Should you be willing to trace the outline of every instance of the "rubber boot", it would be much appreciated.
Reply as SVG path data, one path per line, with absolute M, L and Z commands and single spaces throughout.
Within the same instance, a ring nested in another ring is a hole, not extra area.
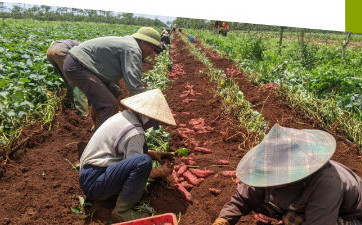
M 131 210 L 133 209 L 131 208 L 136 204 L 129 202 L 122 201 L 119 195 L 117 199 L 116 205 L 112 212 L 112 221 L 113 223 L 118 222 L 124 222 L 141 218 L 147 217 L 150 215 L 144 212 Z
M 88 117 L 89 111 L 88 104 L 88 100 L 84 93 L 78 88 L 76 87 L 73 88 L 73 92 L 74 104 L 75 108 L 80 116 L 84 119 L 85 119 Z

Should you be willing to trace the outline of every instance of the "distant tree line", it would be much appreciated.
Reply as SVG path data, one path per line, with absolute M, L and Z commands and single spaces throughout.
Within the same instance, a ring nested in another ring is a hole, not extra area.
M 246 23 L 234 22 L 229 22 L 230 28 L 232 30 L 238 30 L 251 32 L 252 31 L 267 31 L 280 32 L 281 28 L 285 32 L 301 32 L 301 28 L 291 27 L 285 27 L 269 25 L 257 24 Z M 182 18 L 178 17 L 173 21 L 179 28 L 202 29 L 213 29 L 214 27 L 215 20 L 206 20 L 200 19 Z M 303 29 L 305 33 L 343 33 L 345 32 L 331 31 L 312 29 L 307 29 L 305 28 Z
M 73 21 L 96 22 L 101 22 L 113 24 L 119 23 L 122 24 L 130 25 L 153 26 L 164 27 L 167 25 L 158 19 L 153 19 L 141 17 L 135 17 L 133 13 L 120 13 L 108 11 L 96 10 L 82 9 L 62 7 L 55 7 L 40 5 L 14 4 L 11 9 L 5 5 L 4 2 L 0 2 L 0 11 L 3 22 L 6 18 L 25 19 L 31 19 L 51 21 L 56 21 L 60 20 L 65 21 Z
M 151 26 L 164 27 L 171 27 L 171 21 L 166 24 L 158 19 L 153 19 L 141 17 L 135 17 L 133 13 L 121 13 L 108 11 L 84 9 L 61 7 L 54 7 L 42 5 L 14 4 L 11 8 L 7 7 L 4 2 L 0 2 L 0 16 L 2 17 L 3 23 L 6 18 L 24 19 L 31 19 L 53 21 L 61 20 L 62 21 L 73 21 L 96 22 L 101 22 L 115 24 L 117 23 L 129 25 Z M 266 31 L 281 32 L 295 32 L 300 33 L 302 28 L 276 26 L 268 25 L 233 22 L 229 22 L 230 30 L 238 30 L 250 32 L 255 31 Z M 195 19 L 178 17 L 173 22 L 179 28 L 202 29 L 213 29 L 214 27 L 215 20 Z M 343 33 L 345 32 L 330 31 L 304 28 L 305 33 Z

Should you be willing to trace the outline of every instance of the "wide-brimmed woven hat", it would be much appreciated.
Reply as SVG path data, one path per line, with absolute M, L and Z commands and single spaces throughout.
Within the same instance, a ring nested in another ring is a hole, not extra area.
M 146 116 L 150 118 L 166 124 L 176 126 L 176 123 L 173 116 L 168 104 L 164 96 L 161 91 L 162 90 L 156 89 L 151 90 L 147 91 L 141 93 L 121 100 L 121 104 L 130 109 L 142 115 Z
M 135 33 L 131 36 L 137 39 L 145 41 L 154 45 L 158 47 L 160 46 L 161 39 L 160 38 L 160 34 L 154 28 L 150 27 L 142 27 Z
M 253 148 L 242 158 L 237 167 L 236 172 L 237 178 L 247 185 L 258 187 L 269 187 L 292 183 L 307 177 L 325 165 L 330 159 L 334 153 L 336 148 L 336 142 L 334 138 L 331 134 L 320 130 L 304 129 L 300 130 L 292 128 L 283 127 L 277 124 L 275 124 L 270 131 L 264 138 L 261 143 Z

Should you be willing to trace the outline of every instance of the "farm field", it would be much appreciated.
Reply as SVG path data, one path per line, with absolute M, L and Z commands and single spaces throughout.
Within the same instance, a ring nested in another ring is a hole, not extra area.
M 361 150 L 359 143 L 348 140 L 345 134 L 336 132 L 333 128 L 327 127 L 320 121 L 307 115 L 300 109 L 281 97 L 275 88 L 254 84 L 236 63 L 198 42 L 192 44 L 187 41 L 187 35 L 178 32 L 173 36 L 169 59 L 173 63 L 171 71 L 159 66 L 162 60 L 145 63 L 142 71 L 162 74 L 156 69 L 160 67 L 172 82 L 163 81 L 167 85 L 162 88 L 179 127 L 174 128 L 168 127 L 164 129 L 171 134 L 169 149 L 175 152 L 182 148 L 187 148 L 195 162 L 195 166 L 214 171 L 214 174 L 206 178 L 200 185 L 189 189 L 192 196 L 190 203 L 165 180 L 157 180 L 150 183 L 141 201 L 154 209 L 157 214 L 174 212 L 180 220 L 179 225 L 198 225 L 211 224 L 217 216 L 222 207 L 234 193 L 236 185 L 234 179 L 221 175 L 225 171 L 233 171 L 244 154 L 259 142 L 265 133 L 275 124 L 302 129 L 322 129 L 331 133 L 337 139 L 337 150 L 333 159 L 346 165 L 362 176 Z M 72 110 L 64 109 L 56 113 L 51 130 L 44 129 L 41 125 L 34 124 L 22 130 L 20 140 L 27 140 L 8 156 L 11 158 L 0 166 L 0 224 L 110 224 L 109 216 L 114 204 L 114 198 L 99 204 L 88 208 L 79 216 L 70 209 L 80 207 L 79 196 L 84 196 L 79 186 L 77 170 L 73 168 L 79 161 L 78 152 L 92 135 L 90 118 L 83 120 Z M 256 224 L 252 216 L 248 216 L 239 224 Z M 196 152 L 197 147 L 204 147 L 212 150 L 211 154 Z M 216 188 L 221 190 L 221 194 L 213 195 L 208 188 Z M 149 88 L 158 87 L 162 82 L 157 81 L 154 87 L 147 81 L 153 78 L 146 78 Z M 39 57 L 46 52 L 47 41 L 39 52 Z M 218 165 L 221 159 L 230 161 L 230 165 Z M 177 156 L 174 163 L 178 165 L 183 159 Z M 107 34 L 107 32 L 102 32 L 88 38 Z M 127 90 L 123 89 L 124 96 L 127 97 Z M 89 215 L 85 220 L 81 220 L 85 214 Z M 77 38 L 77 33 L 72 36 L 67 38 Z M 137 28 L 131 28 L 130 32 Z

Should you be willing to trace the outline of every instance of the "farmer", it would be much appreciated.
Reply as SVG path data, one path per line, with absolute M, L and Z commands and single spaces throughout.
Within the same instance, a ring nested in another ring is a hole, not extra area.
M 188 41 L 191 41 L 189 42 L 194 43 L 195 38 L 191 35 L 188 36 Z
M 162 42 L 167 45 L 170 45 L 171 44 L 170 41 L 169 33 L 164 29 L 162 32 L 161 37 L 161 42 Z
M 121 100 L 121 104 L 128 109 L 114 115 L 104 122 L 95 132 L 82 154 L 80 161 L 80 168 L 79 179 L 80 185 L 87 198 L 91 200 L 103 200 L 108 198 L 113 195 L 118 195 L 116 205 L 112 213 L 113 222 L 120 222 L 148 216 L 148 215 L 131 209 L 140 199 L 145 187 L 148 177 L 154 178 L 157 177 L 153 172 L 151 159 L 158 160 L 161 164 L 164 158 L 170 157 L 170 153 L 159 152 L 148 150 L 145 141 L 145 130 L 159 123 L 167 125 L 176 125 L 170 109 L 162 93 L 159 89 L 153 89 Z M 172 166 L 165 162 L 162 166 L 167 171 L 166 175 L 172 172 Z
M 52 44 L 47 51 L 47 59 L 51 63 L 55 70 L 61 77 L 66 83 L 67 91 L 67 98 L 72 100 L 75 108 L 80 116 L 85 119 L 89 115 L 88 102 L 87 98 L 84 94 L 80 89 L 76 87 L 72 88 L 68 85 L 64 76 L 63 66 L 65 58 L 69 50 L 75 46 L 79 45 L 79 43 L 69 39 L 65 39 L 67 40 L 62 40 Z
M 301 130 L 283 127 L 276 124 L 265 137 L 260 144 L 251 149 L 240 161 L 236 170 L 237 177 L 242 183 L 238 184 L 236 192 L 229 202 L 225 204 L 213 225 L 232 225 L 237 223 L 241 216 L 249 214 L 252 210 L 256 212 L 255 217 L 260 223 L 269 224 L 262 214 L 280 220 L 278 224 L 295 225 L 301 224 L 306 225 L 334 225 L 339 224 L 343 225 L 362 224 L 362 181 L 352 170 L 337 162 L 330 160 L 336 148 L 336 142 L 333 136 L 326 132 L 319 130 L 313 130 L 305 129 Z
M 223 21 L 222 24 L 223 29 L 222 32 L 223 36 L 227 36 L 227 32 L 229 32 L 230 26 L 229 28 L 229 23 L 225 21 Z
M 71 49 L 65 60 L 64 65 L 65 76 L 69 83 L 80 88 L 86 95 L 94 108 L 96 112 L 96 129 L 105 121 L 110 117 L 118 112 L 119 108 L 119 104 L 117 100 L 106 87 L 104 83 L 111 82 L 117 82 L 123 78 L 131 95 L 134 95 L 145 91 L 142 81 L 142 61 L 149 56 L 153 56 L 155 51 L 160 45 L 160 35 L 156 30 L 150 27 L 142 27 L 137 32 L 130 36 L 119 37 L 111 36 L 97 38 L 86 41 Z
M 174 24 L 172 27 L 172 33 L 176 32 L 177 26 L 177 24 Z

